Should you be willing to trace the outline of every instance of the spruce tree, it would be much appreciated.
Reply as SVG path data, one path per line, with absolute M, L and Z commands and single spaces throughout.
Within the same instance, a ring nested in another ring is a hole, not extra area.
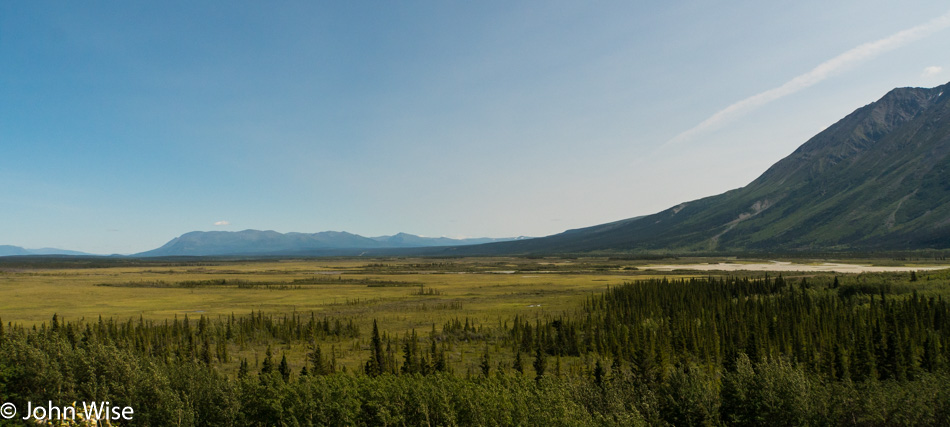
M 535 380 L 540 381 L 545 374 L 547 362 L 546 357 L 541 345 L 538 345 L 536 349 L 535 359 L 533 365 L 536 375 Z
M 482 359 L 480 365 L 481 371 L 483 376 L 487 378 L 490 374 L 491 366 L 487 347 L 484 353 L 483 352 Z
M 605 370 L 599 359 L 596 362 L 595 367 L 593 373 L 595 384 L 600 387 L 604 387 L 604 378 L 606 374 Z
M 331 356 L 328 369 L 328 373 L 332 374 L 336 372 L 337 366 L 336 355 L 335 346 L 331 346 Z
M 446 357 L 445 350 L 441 349 L 436 356 L 434 364 L 434 370 L 437 372 L 449 372 L 449 369 Z
M 310 363 L 310 372 L 314 375 L 325 375 L 329 373 L 326 361 L 324 359 L 320 346 L 316 345 L 313 350 L 313 351 L 308 354 L 308 358 Z
M 265 355 L 264 362 L 263 360 L 260 374 L 268 374 L 274 371 L 274 364 L 272 355 L 272 351 L 270 346 L 268 346 Z
M 238 379 L 246 379 L 248 376 L 249 372 L 249 368 L 248 363 L 246 358 L 244 358 L 241 362 L 238 372 L 237 377 L 238 375 Z
M 285 382 L 289 382 L 291 373 L 289 365 L 285 354 L 284 354 L 280 363 L 278 367 L 278 371 Z
M 366 374 L 370 376 L 377 376 L 384 373 L 385 367 L 385 350 L 384 350 L 378 328 L 377 322 L 374 318 L 370 347 L 370 357 L 365 366 Z

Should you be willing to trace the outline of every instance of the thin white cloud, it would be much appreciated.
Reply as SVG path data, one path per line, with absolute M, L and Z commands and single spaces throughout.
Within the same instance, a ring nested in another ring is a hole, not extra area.
M 950 26 L 950 12 L 925 23 L 899 32 L 882 39 L 860 45 L 839 55 L 792 79 L 780 86 L 757 94 L 737 102 L 714 114 L 693 128 L 681 133 L 665 143 L 664 146 L 685 142 L 704 132 L 720 127 L 725 123 L 771 102 L 814 85 L 860 62 L 899 48 L 917 40 L 921 39 Z M 940 67 L 928 67 L 928 70 Z
M 214 226 L 226 226 L 230 225 L 230 222 L 226 220 L 221 220 L 223 221 L 218 221 L 214 223 Z
M 922 73 L 923 77 L 932 77 L 941 74 L 943 70 L 943 67 L 937 66 L 929 66 L 924 69 Z

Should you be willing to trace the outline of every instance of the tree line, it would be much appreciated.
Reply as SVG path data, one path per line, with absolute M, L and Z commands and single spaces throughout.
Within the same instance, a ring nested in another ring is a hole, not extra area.
M 0 322 L 0 399 L 14 403 L 104 400 L 135 407 L 134 425 L 869 425 L 950 425 L 950 307 L 940 295 L 923 296 L 915 291 L 896 293 L 884 283 L 840 284 L 836 278 L 789 281 L 783 278 L 712 277 L 675 280 L 660 279 L 628 283 L 587 298 L 576 314 L 501 321 L 495 326 L 479 325 L 469 319 L 453 319 L 423 335 L 413 330 L 398 337 L 381 330 L 375 320 L 370 331 L 361 331 L 354 320 L 303 314 L 273 315 L 256 312 L 247 315 L 172 319 L 167 321 L 131 320 L 62 321 L 55 315 L 49 323 L 29 328 Z M 320 345 L 355 338 L 363 363 L 344 369 L 335 346 Z M 289 343 L 309 344 L 304 360 L 290 360 L 272 348 Z M 267 348 L 260 364 L 236 356 L 234 348 Z M 477 349 L 481 357 L 464 363 L 448 354 L 454 348 Z M 238 362 L 237 373 L 221 367 Z

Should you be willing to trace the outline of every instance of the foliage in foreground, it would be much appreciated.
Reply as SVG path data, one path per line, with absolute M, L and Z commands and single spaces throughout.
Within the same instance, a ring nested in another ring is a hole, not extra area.
M 244 362 L 236 377 L 222 373 L 216 363 L 229 358 L 226 344 L 235 340 L 259 343 L 360 335 L 351 323 L 292 317 L 278 321 L 259 314 L 210 323 L 206 319 L 158 324 L 102 321 L 93 324 L 53 322 L 36 329 L 0 325 L 0 398 L 25 408 L 26 402 L 106 401 L 135 408 L 134 425 L 873 425 L 950 425 L 950 371 L 947 364 L 950 335 L 950 306 L 940 297 L 922 297 L 913 292 L 898 297 L 883 287 L 858 288 L 837 284 L 788 283 L 780 279 L 679 280 L 627 284 L 589 299 L 581 316 L 518 321 L 493 330 L 450 324 L 420 347 L 414 333 L 400 341 L 382 336 L 374 324 L 363 371 L 337 372 L 332 359 L 315 346 L 306 369 L 292 373 L 284 356 L 278 364 L 270 350 L 259 369 Z M 435 339 L 458 335 L 485 345 L 479 373 L 452 374 Z M 514 364 L 497 356 L 507 348 L 514 353 Z M 561 358 L 572 358 L 572 370 L 561 370 Z M 488 343 L 505 344 L 492 353 Z
M 903 424 L 940 425 L 950 424 L 950 376 L 945 372 L 919 374 L 914 380 L 852 381 L 827 381 L 781 359 L 753 363 L 743 353 L 737 358 L 735 371 L 710 371 L 696 366 L 675 368 L 665 379 L 651 380 L 635 374 L 629 369 L 616 366 L 574 377 L 545 376 L 539 379 L 502 373 L 466 378 L 444 373 L 370 376 L 363 373 L 285 376 L 276 369 L 239 378 L 228 378 L 207 365 L 174 363 L 134 356 L 131 352 L 108 344 L 88 343 L 71 346 L 64 340 L 37 334 L 6 335 L 0 348 L 0 396 L 20 406 L 27 402 L 104 400 L 135 407 L 134 425 L 639 425 L 717 425 L 811 425 L 834 424 L 885 425 Z

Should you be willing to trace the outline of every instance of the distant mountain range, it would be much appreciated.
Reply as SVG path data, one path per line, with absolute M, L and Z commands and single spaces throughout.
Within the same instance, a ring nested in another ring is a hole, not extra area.
M 40 255 L 66 255 L 87 256 L 91 254 L 81 252 L 52 248 L 30 249 L 26 249 L 18 246 L 4 245 L 0 245 L 0 256 L 17 256 Z
M 879 100 L 860 108 L 820 133 L 746 186 L 722 194 L 682 203 L 655 214 L 569 231 L 543 238 L 473 239 L 426 238 L 403 233 L 370 238 L 344 232 L 295 233 L 249 230 L 237 232 L 188 232 L 157 249 L 133 255 L 141 257 L 232 255 L 377 255 L 396 254 L 419 255 L 499 255 L 585 253 L 689 253 L 918 250 L 923 249 L 950 249 L 950 84 L 934 88 L 902 88 L 892 90 Z M 83 254 L 54 249 L 27 250 L 11 246 L 0 246 L 0 255 Z
M 950 89 L 950 84 L 930 89 L 906 88 L 892 90 L 879 100 L 857 110 L 812 138 L 787 157 L 778 162 L 747 186 L 718 195 L 679 204 L 656 214 L 574 230 L 542 238 L 453 249 L 454 254 L 503 254 L 570 253 L 599 251 L 687 253 L 692 252 L 758 251 L 787 252 L 821 250 L 860 251 L 950 249 Z
M 461 246 L 515 240 L 520 238 L 485 238 L 453 239 L 444 237 L 432 238 L 403 233 L 390 236 L 366 237 L 346 232 L 328 231 L 313 233 L 281 233 L 274 231 L 245 230 L 240 232 L 212 231 L 207 232 L 199 231 L 186 233 L 153 250 L 132 255 L 138 257 L 194 256 L 247 255 L 251 256 L 308 255 L 330 255 L 359 253 L 364 250 L 383 249 L 417 248 L 439 246 Z

